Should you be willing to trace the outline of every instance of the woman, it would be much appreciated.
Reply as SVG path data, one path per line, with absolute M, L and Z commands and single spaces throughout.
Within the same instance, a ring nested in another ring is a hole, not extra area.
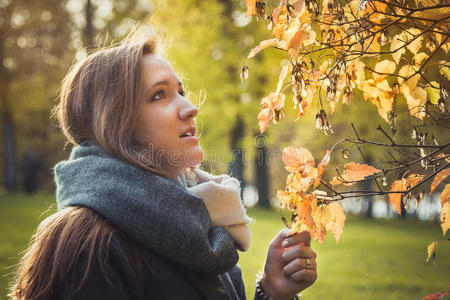
M 203 154 L 196 132 L 195 118 L 198 112 L 197 108 L 185 99 L 182 85 L 172 68 L 157 51 L 155 39 L 141 40 L 140 33 L 127 37 L 120 45 L 97 51 L 74 65 L 62 83 L 59 103 L 55 110 L 61 127 L 68 141 L 74 145 L 69 160 L 58 163 L 54 168 L 58 211 L 40 224 L 31 244 L 20 262 L 16 278 L 8 296 L 18 299 L 246 299 L 237 252 L 247 250 L 251 241 L 247 225 L 250 220 L 246 215 L 239 198 L 239 182 L 227 175 L 214 176 L 195 167 L 203 160 Z M 263 274 L 256 284 L 255 299 L 291 299 L 316 280 L 316 255 L 310 247 L 310 235 L 307 231 L 291 235 L 286 228 L 277 234 L 269 245 Z

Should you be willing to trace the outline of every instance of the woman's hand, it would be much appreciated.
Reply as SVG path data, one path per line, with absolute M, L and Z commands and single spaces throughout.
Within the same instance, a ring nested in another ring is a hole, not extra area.
M 303 290 L 313 284 L 317 278 L 316 265 L 316 254 L 311 248 L 311 237 L 308 231 L 297 233 L 290 237 L 286 238 L 290 231 L 286 227 L 278 233 L 272 241 L 269 246 L 264 269 L 264 274 L 261 281 L 261 285 L 264 291 L 270 299 L 279 300 L 291 300 L 295 294 Z M 310 264 L 309 268 L 306 268 L 307 258 Z

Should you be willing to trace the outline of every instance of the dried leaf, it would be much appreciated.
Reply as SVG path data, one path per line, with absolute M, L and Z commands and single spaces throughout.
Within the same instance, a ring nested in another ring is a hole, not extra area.
M 322 243 L 326 236 L 327 230 L 327 224 L 330 223 L 331 219 L 331 215 L 327 205 L 323 205 L 317 206 L 317 202 L 315 201 L 313 202 L 312 203 L 312 216 L 315 224 L 315 228 L 313 229 L 316 229 L 311 232 L 313 238 L 321 243 Z
M 300 193 L 301 193 L 307 190 L 317 177 L 317 170 L 316 168 L 312 168 L 309 173 L 305 174 L 295 173 L 291 173 L 287 178 L 286 185 L 288 190 L 293 191 Z
M 397 211 L 400 216 L 401 214 L 401 206 L 402 194 L 400 193 L 392 193 L 390 194 L 389 195 L 390 203 L 393 207 L 395 211 Z M 402 192 L 406 190 L 406 181 L 403 177 L 401 180 L 395 180 L 392 185 L 390 191 L 393 192 Z
M 311 216 L 312 210 L 312 201 L 316 201 L 316 196 L 313 194 L 306 194 L 308 195 L 303 195 L 301 198 L 300 205 L 297 206 L 296 212 L 300 221 L 307 226 L 307 228 L 313 229 L 315 225 L 312 215 Z
M 390 51 L 395 51 L 392 55 L 393 58 L 396 64 L 399 64 L 401 56 L 405 53 L 405 46 L 404 48 L 406 38 L 405 37 L 405 32 L 401 32 L 403 33 L 397 35 L 393 37 L 390 47 Z
M 285 163 L 285 167 L 288 172 L 296 172 L 304 174 L 309 174 L 314 166 L 314 159 L 311 153 L 308 149 L 300 147 L 301 148 L 296 148 L 292 146 L 288 146 L 290 147 L 285 147 L 282 151 L 282 161 Z
M 324 171 L 325 167 L 329 164 L 330 160 L 330 156 L 331 152 L 330 150 L 327 150 L 327 152 L 323 159 L 322 160 L 318 165 L 317 168 L 318 174 L 314 182 L 313 190 L 314 189 L 320 184 L 321 177 Z
M 381 171 L 373 167 L 366 164 L 362 164 L 351 162 L 344 165 L 344 171 L 341 177 L 334 177 L 331 184 L 336 185 L 343 183 L 345 185 L 352 185 L 358 181 L 362 180 L 367 177 L 375 174 L 381 172 Z
M 241 69 L 240 77 L 242 81 L 246 80 L 248 77 L 248 73 L 249 69 L 247 65 L 243 65 Z
M 260 42 L 260 44 L 252 49 L 251 49 L 250 53 L 247 58 L 249 59 L 253 57 L 257 54 L 264 49 L 272 46 L 277 45 L 278 41 L 275 39 L 268 39 Z
M 432 194 L 436 188 L 446 177 L 450 175 L 450 167 L 439 172 L 434 178 L 432 183 L 431 184 L 430 190 L 430 194 Z
M 444 237 L 447 231 L 450 227 L 450 184 L 447 184 L 441 194 L 441 214 L 440 218 L 441 222 L 441 227 L 443 231 L 443 233 Z
M 279 76 L 279 80 L 277 85 L 277 89 L 275 93 L 278 94 L 281 92 L 281 89 L 285 78 L 288 72 L 289 66 L 289 64 L 286 64 L 282 69 Z
M 447 200 L 441 207 L 441 217 L 440 215 L 441 226 L 443 233 L 443 235 L 444 237 L 447 231 L 450 227 L 450 202 Z
M 261 105 L 261 110 L 258 116 L 260 131 L 262 134 L 267 128 L 270 120 L 273 120 L 273 123 L 278 123 L 278 119 L 281 110 L 284 106 L 285 102 L 285 95 L 282 93 L 277 94 L 272 92 L 267 96 L 262 99 L 260 103 Z
M 299 49 L 314 43 L 316 36 L 315 32 L 312 30 L 311 25 L 307 24 L 302 24 L 298 21 L 292 23 L 287 30 L 282 33 L 281 39 L 279 43 L 280 48 L 287 50 L 290 55 L 293 59 L 293 60 L 297 59 Z
M 392 61 L 388 60 L 384 60 L 378 63 L 377 63 L 374 69 L 376 72 L 381 73 L 385 73 L 384 75 L 382 74 L 373 73 L 373 78 L 374 78 L 376 82 L 383 80 L 388 74 L 393 74 L 396 68 L 396 64 Z
M 342 207 L 339 203 L 335 202 L 333 202 L 328 205 L 328 209 L 330 214 L 330 220 L 328 224 L 327 223 L 326 228 L 332 232 L 335 237 L 337 243 L 338 243 L 341 235 L 342 235 L 343 229 L 345 222 L 346 217 L 344 211 Z
M 435 265 L 436 263 L 436 250 L 438 245 L 438 241 L 433 241 L 435 242 L 430 243 L 427 248 L 427 257 L 426 262 L 429 262 L 431 258 L 433 261 Z
M 408 29 L 408 42 L 412 40 L 413 40 L 411 43 L 406 46 L 409 51 L 415 55 L 416 54 L 417 54 L 420 49 L 421 48 L 423 39 L 422 30 L 415 28 L 412 28 Z

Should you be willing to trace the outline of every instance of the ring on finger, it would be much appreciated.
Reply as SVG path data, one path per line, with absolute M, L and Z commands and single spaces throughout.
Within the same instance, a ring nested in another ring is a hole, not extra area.
M 305 269 L 311 270 L 312 269 L 311 264 L 311 262 L 309 258 L 306 258 L 306 264 Z

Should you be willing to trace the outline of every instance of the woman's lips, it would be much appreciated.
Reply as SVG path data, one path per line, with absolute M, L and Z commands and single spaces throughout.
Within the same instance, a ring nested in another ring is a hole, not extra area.
M 181 138 L 186 140 L 197 141 L 199 140 L 197 136 L 182 136 Z

